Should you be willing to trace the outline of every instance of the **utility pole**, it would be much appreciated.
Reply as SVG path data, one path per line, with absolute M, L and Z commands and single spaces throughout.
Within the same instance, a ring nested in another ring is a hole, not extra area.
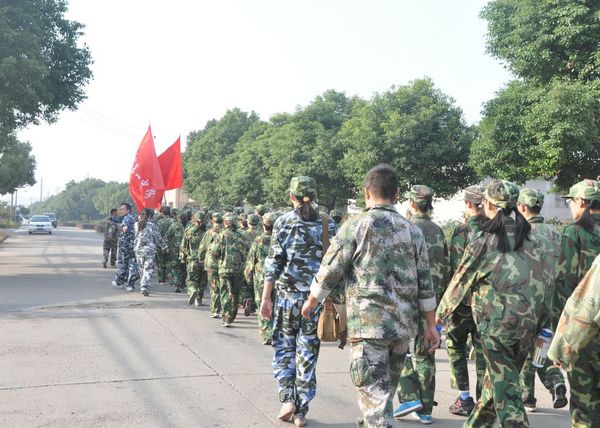
M 42 202 L 43 198 L 43 178 L 41 178 L 40 181 L 40 202 Z

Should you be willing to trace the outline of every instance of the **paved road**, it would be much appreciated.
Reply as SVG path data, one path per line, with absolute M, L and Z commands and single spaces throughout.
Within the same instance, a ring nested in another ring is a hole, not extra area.
M 115 289 L 110 284 L 114 270 L 100 268 L 102 238 L 94 232 L 60 227 L 53 235 L 28 235 L 24 229 L 18 230 L 0 246 L 0 427 L 53 426 L 176 427 L 247 427 L 292 426 L 275 420 L 279 405 L 270 367 L 272 349 L 260 344 L 255 319 L 241 317 L 230 330 L 221 328 L 218 320 L 209 319 L 207 307 L 189 307 L 184 296 L 174 293 L 172 288 L 155 286 L 150 297 Z M 348 353 L 326 343 L 322 348 L 318 369 L 318 393 L 307 419 L 312 427 L 351 427 L 359 414 L 354 390 L 348 372 Z M 438 427 L 461 427 L 463 419 L 449 414 L 446 410 L 456 395 L 449 387 L 447 355 L 443 350 L 437 353 L 438 376 L 434 422 Z M 569 419 L 566 410 L 551 410 L 549 394 L 538 384 L 540 412 L 531 418 L 531 426 L 568 427 Z M 396 426 L 408 427 L 421 425 L 408 417 Z

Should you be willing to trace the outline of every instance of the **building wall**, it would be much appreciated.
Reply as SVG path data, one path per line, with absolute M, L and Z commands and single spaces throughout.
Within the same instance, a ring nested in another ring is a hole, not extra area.
M 164 198 L 164 203 L 172 208 L 180 209 L 186 206 L 198 206 L 198 203 L 192 199 L 181 189 L 174 189 L 165 191 Z

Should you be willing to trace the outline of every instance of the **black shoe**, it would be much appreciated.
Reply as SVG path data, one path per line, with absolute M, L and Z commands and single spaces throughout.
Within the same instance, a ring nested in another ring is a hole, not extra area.
M 453 404 L 449 408 L 450 413 L 463 416 L 469 416 L 475 406 L 475 403 L 472 397 L 468 397 L 468 398 L 464 400 L 459 396 Z
M 553 398 L 553 407 L 556 409 L 565 407 L 568 403 L 568 401 L 566 397 L 566 388 L 564 384 L 557 384 L 559 385 L 555 385 L 554 390 L 552 394 Z
M 175 290 L 176 293 L 181 293 L 181 290 L 178 286 Z
M 523 402 L 524 407 L 527 412 L 534 413 L 538 410 L 537 409 L 536 405 L 537 401 L 534 397 L 529 396 L 524 399 Z
M 250 315 L 252 311 L 252 303 L 250 299 L 246 299 L 244 305 L 244 314 L 246 317 L 250 316 Z
M 107 263 L 105 262 L 103 262 L 102 265 L 103 268 L 107 268 Z

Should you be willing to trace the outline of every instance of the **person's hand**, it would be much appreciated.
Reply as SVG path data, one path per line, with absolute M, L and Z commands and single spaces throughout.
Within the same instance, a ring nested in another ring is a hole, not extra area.
M 313 309 L 317 306 L 318 302 L 316 298 L 314 296 L 310 295 L 309 295 L 308 299 L 304 302 L 301 312 L 303 317 L 309 321 L 312 317 L 313 313 Z
M 424 345 L 428 352 L 432 354 L 439 348 L 440 344 L 440 335 L 437 330 L 435 323 L 434 325 L 430 325 L 426 327 L 423 337 Z
M 260 308 L 260 312 L 261 316 L 264 320 L 268 320 L 272 318 L 272 303 L 270 299 L 264 300 L 266 299 L 262 299 Z

